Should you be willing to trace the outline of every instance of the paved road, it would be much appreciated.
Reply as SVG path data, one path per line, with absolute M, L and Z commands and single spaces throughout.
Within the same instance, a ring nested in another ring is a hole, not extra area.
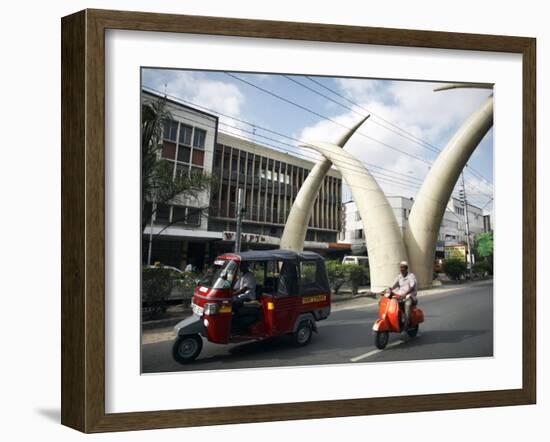
M 327 320 L 318 323 L 319 333 L 314 335 L 309 345 L 301 348 L 294 348 L 287 337 L 229 345 L 221 345 L 204 342 L 203 351 L 196 361 L 188 365 L 180 365 L 171 358 L 172 339 L 142 345 L 142 369 L 144 373 L 192 370 L 204 370 L 329 364 L 434 359 L 468 357 L 487 357 L 493 355 L 493 281 L 483 281 L 434 292 L 428 291 L 419 298 L 419 303 L 425 314 L 425 322 L 421 326 L 419 334 L 415 339 L 406 338 L 399 334 L 391 334 L 389 346 L 381 352 L 374 347 L 371 327 L 377 316 L 377 304 L 366 305 L 364 300 L 359 303 L 354 301 L 337 308 Z

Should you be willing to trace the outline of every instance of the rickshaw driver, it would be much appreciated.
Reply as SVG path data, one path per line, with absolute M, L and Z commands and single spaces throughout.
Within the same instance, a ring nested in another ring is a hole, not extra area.
M 403 331 L 406 331 L 408 326 L 411 313 L 412 306 L 417 304 L 417 283 L 415 275 L 411 272 L 408 272 L 408 264 L 405 260 L 400 263 L 400 272 L 391 288 L 392 289 L 399 289 L 395 292 L 405 298 L 403 307 L 404 309 L 404 320 Z
M 234 321 L 237 328 L 246 328 L 258 320 L 259 310 L 257 307 L 251 307 L 243 305 L 245 302 L 256 301 L 256 292 L 257 282 L 254 273 L 250 269 L 248 262 L 242 262 L 240 266 L 240 276 L 235 285 L 235 290 L 233 294 L 233 309 L 235 313 Z

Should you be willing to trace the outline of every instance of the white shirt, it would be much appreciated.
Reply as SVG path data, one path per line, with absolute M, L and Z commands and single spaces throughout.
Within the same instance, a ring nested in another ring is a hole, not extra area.
M 411 287 L 412 289 L 410 293 L 412 298 L 416 299 L 417 293 L 417 283 L 416 278 L 414 274 L 409 271 L 405 277 L 400 272 L 392 286 L 393 289 L 398 288 L 395 292 L 398 294 L 402 295 L 408 292 Z
M 245 287 L 248 289 L 245 292 L 237 296 L 241 300 L 248 301 L 252 301 L 256 299 L 256 280 L 254 274 L 250 271 L 248 271 L 239 278 L 236 283 L 236 289 L 240 290 Z

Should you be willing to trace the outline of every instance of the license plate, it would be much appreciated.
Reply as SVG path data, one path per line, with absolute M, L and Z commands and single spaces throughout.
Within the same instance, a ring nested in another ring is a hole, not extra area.
M 204 309 L 203 308 L 198 306 L 194 304 L 192 304 L 192 309 L 193 313 L 199 316 L 202 316 L 203 314 Z

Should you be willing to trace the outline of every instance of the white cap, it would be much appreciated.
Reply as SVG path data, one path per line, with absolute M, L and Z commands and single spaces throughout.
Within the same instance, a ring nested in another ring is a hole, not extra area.
M 406 266 L 408 269 L 408 262 L 406 261 L 401 261 L 400 264 L 400 266 Z

